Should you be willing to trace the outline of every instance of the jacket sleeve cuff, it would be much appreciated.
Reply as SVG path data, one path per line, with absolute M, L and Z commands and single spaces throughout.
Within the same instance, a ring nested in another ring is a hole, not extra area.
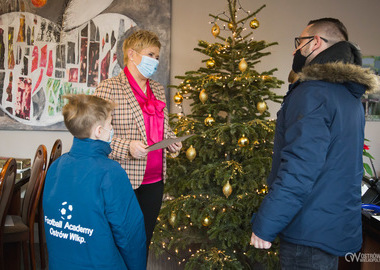
M 257 236 L 263 240 L 270 242 L 274 241 L 278 233 L 268 232 L 269 228 L 273 228 L 273 225 L 270 225 L 271 221 L 267 220 L 266 220 L 258 215 L 259 214 L 254 213 L 251 220 L 252 226 L 252 232 Z

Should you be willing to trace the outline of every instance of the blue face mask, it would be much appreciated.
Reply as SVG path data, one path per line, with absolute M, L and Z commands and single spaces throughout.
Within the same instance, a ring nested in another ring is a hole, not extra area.
M 110 134 L 108 141 L 105 142 L 110 143 L 112 142 L 112 137 L 113 139 L 114 132 L 113 128 L 110 130 L 107 129 L 102 127 L 103 129 L 111 133 Z
M 133 62 L 136 66 L 139 71 L 145 78 L 149 78 L 156 72 L 159 62 L 158 60 L 144 55 L 142 55 L 142 59 L 140 63 L 140 64 L 137 65 Z

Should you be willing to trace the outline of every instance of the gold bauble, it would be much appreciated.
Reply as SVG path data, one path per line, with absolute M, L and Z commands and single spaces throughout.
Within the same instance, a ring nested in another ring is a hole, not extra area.
M 260 114 L 262 114 L 267 110 L 267 106 L 265 102 L 263 101 L 261 101 L 257 103 L 257 109 Z
M 190 161 L 194 160 L 194 159 L 196 156 L 196 152 L 195 148 L 191 145 L 187 150 L 186 152 L 186 156 Z
M 227 199 L 231 194 L 232 192 L 232 187 L 229 182 L 228 180 L 227 182 L 223 187 L 223 192 Z
M 169 220 L 170 225 L 173 227 L 175 226 L 176 219 L 176 215 L 174 211 L 172 212 L 171 213 Z
M 214 68 L 215 66 L 215 60 L 211 58 L 210 59 L 206 61 L 206 67 L 210 69 Z
M 249 139 L 243 135 L 238 141 L 238 145 L 241 147 L 245 147 L 249 145 Z
M 211 225 L 211 221 L 210 217 L 206 216 L 202 221 L 202 225 L 206 227 L 210 225 Z
M 228 23 L 228 27 L 231 31 L 234 27 L 234 24 L 231 22 Z
M 245 72 L 248 66 L 248 65 L 245 59 L 243 58 L 240 62 L 238 66 L 239 69 L 242 73 Z
M 213 117 L 212 117 L 210 113 L 207 118 L 205 118 L 204 122 L 206 126 L 212 126 L 215 121 Z
M 204 89 L 200 92 L 199 97 L 200 100 L 203 104 L 207 101 L 208 97 L 208 96 L 205 89 Z
M 181 104 L 183 100 L 183 96 L 178 92 L 177 92 L 174 97 L 174 102 L 177 104 Z
M 250 27 L 253 29 L 255 29 L 259 27 L 259 22 L 255 17 L 250 23 Z
M 220 30 L 219 26 L 215 23 L 211 30 L 213 36 L 216 37 L 219 35 L 220 31 Z

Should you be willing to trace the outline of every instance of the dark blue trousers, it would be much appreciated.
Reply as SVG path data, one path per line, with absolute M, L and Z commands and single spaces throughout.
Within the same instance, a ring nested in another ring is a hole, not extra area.
M 332 255 L 320 249 L 312 247 L 290 243 L 282 240 L 280 242 L 280 261 L 282 270 L 338 270 L 338 256 Z

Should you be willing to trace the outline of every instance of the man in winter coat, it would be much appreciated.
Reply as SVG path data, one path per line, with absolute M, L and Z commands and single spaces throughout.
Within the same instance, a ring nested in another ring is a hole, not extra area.
M 46 238 L 49 256 L 49 270 L 78 270 L 91 269 L 114 270 L 146 270 L 146 241 L 144 219 L 136 197 L 125 170 L 121 168 L 120 164 L 108 158 L 111 151 L 109 144 L 112 138 L 113 130 L 111 123 L 111 113 L 114 108 L 114 104 L 99 97 L 86 95 L 73 95 L 66 97 L 70 100 L 63 108 L 64 121 L 67 128 L 74 136 L 73 144 L 69 152 L 63 155 L 52 164 L 47 172 L 43 200 L 43 204 Z
M 292 68 L 299 76 L 299 80 L 290 85 L 277 118 L 272 169 L 268 180 L 269 192 L 263 201 L 258 212 L 252 217 L 252 231 L 251 244 L 258 248 L 270 248 L 272 242 L 278 234 L 280 238 L 280 261 L 283 269 L 338 269 L 338 257 L 360 250 L 362 242 L 361 211 L 361 181 L 363 173 L 362 157 L 365 120 L 361 97 L 366 91 L 373 91 L 378 87 L 376 76 L 370 71 L 361 67 L 361 55 L 357 47 L 349 42 L 346 27 L 338 20 L 330 17 L 311 21 L 301 34 L 295 41 L 294 59 Z

